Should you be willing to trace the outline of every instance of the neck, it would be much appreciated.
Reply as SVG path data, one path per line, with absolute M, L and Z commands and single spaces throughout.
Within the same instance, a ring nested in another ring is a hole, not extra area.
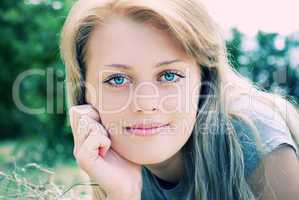
M 159 178 L 165 181 L 172 183 L 177 183 L 180 181 L 184 174 L 184 164 L 182 155 L 182 151 L 180 150 L 174 155 L 170 158 L 160 163 L 154 164 L 145 165 L 146 168 L 148 169 L 155 175 Z

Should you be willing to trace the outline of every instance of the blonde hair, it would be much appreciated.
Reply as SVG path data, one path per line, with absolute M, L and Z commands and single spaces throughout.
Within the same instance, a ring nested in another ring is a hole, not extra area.
M 258 133 L 249 111 L 243 109 L 238 102 L 246 96 L 249 101 L 254 98 L 271 107 L 277 114 L 283 118 L 287 125 L 297 146 L 299 146 L 299 127 L 297 123 L 299 119 L 299 115 L 294 105 L 280 95 L 266 92 L 259 88 L 232 68 L 228 62 L 225 42 L 217 25 L 211 18 L 204 7 L 198 0 L 165 0 L 161 1 L 145 0 L 79 0 L 73 6 L 67 18 L 62 31 L 61 40 L 61 53 L 66 67 L 68 106 L 84 103 L 85 90 L 84 86 L 86 68 L 85 64 L 87 40 L 94 27 L 105 23 L 108 18 L 115 14 L 128 17 L 138 22 L 151 24 L 158 28 L 169 32 L 173 38 L 180 43 L 187 55 L 191 56 L 196 59 L 198 65 L 201 69 L 203 81 L 208 84 L 201 89 L 204 98 L 200 99 L 198 107 L 198 116 L 192 136 L 185 146 L 187 152 L 191 153 L 192 162 L 187 164 L 193 166 L 194 174 L 194 184 L 189 193 L 190 198 L 206 200 L 211 199 L 215 200 L 226 199 L 252 199 L 253 194 L 244 176 L 244 160 L 241 147 L 232 124 L 234 118 L 242 119 L 251 129 L 254 135 L 258 150 L 262 150 Z M 219 147 L 226 151 L 225 157 L 220 155 Z M 95 189 L 95 195 L 100 195 L 99 190 Z

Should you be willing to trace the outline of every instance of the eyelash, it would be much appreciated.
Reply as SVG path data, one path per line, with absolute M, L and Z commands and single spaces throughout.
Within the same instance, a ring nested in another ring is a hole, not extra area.
M 103 81 L 103 83 L 107 83 L 109 86 L 114 87 L 123 87 L 123 85 L 117 86 L 117 84 L 113 84 L 109 82 L 114 79 L 119 77 L 126 78 L 130 79 L 130 77 L 122 73 L 116 73 L 111 75 L 107 78 L 107 79 Z M 179 77 L 174 81 L 163 81 L 161 82 L 166 82 L 171 83 L 178 82 L 180 78 L 181 79 L 186 77 L 180 72 L 175 70 L 167 70 L 163 72 L 160 75 L 160 77 L 161 77 L 166 74 L 173 74 Z M 160 78 L 158 79 L 160 80 Z

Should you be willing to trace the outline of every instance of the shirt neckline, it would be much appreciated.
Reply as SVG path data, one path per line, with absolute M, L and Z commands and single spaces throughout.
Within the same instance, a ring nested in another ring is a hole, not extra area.
M 154 181 L 154 184 L 160 189 L 165 192 L 170 192 L 172 193 L 176 191 L 180 191 L 184 185 L 185 181 L 185 176 L 183 177 L 182 178 L 178 183 L 174 184 L 174 186 L 170 188 L 166 188 L 162 186 L 161 187 L 161 182 L 160 184 L 158 179 L 160 179 L 161 181 L 161 179 L 157 177 L 149 171 L 149 172 L 151 175 Z M 163 179 L 162 181 L 164 181 Z
M 162 187 L 160 183 L 159 182 L 158 177 L 150 172 L 150 170 L 145 167 L 144 167 L 147 172 L 153 180 L 155 187 L 156 187 L 164 193 L 171 194 L 175 193 L 179 193 L 185 190 L 187 186 L 187 177 L 191 176 L 190 175 L 189 169 L 184 164 L 185 168 L 186 174 L 184 174 L 184 175 L 174 187 L 168 188 Z

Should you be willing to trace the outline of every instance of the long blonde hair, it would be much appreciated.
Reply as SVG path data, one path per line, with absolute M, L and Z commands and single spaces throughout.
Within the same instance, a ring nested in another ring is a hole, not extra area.
M 103 24 L 107 18 L 115 14 L 128 17 L 138 22 L 151 24 L 158 28 L 169 32 L 181 45 L 187 54 L 196 59 L 198 65 L 201 69 L 201 75 L 204 82 L 201 92 L 202 96 L 198 105 L 198 117 L 191 137 L 183 150 L 191 154 L 192 162 L 186 164 L 191 165 L 194 173 L 194 183 L 188 195 L 192 199 L 212 200 L 253 199 L 253 194 L 244 175 L 244 160 L 240 143 L 236 135 L 232 122 L 234 118 L 241 119 L 249 125 L 256 139 L 257 147 L 261 151 L 259 135 L 248 110 L 242 110 L 238 103 L 245 97 L 254 98 L 271 107 L 277 114 L 283 118 L 287 125 L 297 146 L 299 146 L 299 127 L 297 123 L 299 119 L 299 115 L 294 105 L 280 95 L 266 92 L 260 89 L 249 80 L 243 77 L 230 66 L 224 41 L 218 27 L 198 0 L 165 0 L 161 1 L 145 0 L 79 0 L 73 5 L 64 25 L 61 37 L 61 53 L 66 67 L 68 106 L 84 103 L 84 97 L 85 89 L 84 85 L 86 68 L 85 63 L 86 44 L 94 27 Z

